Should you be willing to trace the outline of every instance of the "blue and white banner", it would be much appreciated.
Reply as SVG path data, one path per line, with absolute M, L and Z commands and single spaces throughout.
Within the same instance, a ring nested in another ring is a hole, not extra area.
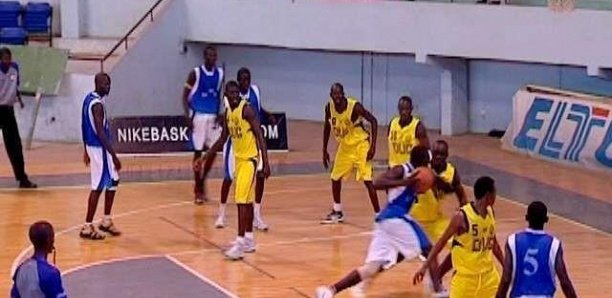
M 502 148 L 529 154 L 527 155 L 546 159 L 552 161 L 581 166 L 586 168 L 612 171 L 612 98 L 597 97 L 550 89 L 538 89 L 531 87 L 517 91 L 513 99 L 513 118 L 502 140 Z

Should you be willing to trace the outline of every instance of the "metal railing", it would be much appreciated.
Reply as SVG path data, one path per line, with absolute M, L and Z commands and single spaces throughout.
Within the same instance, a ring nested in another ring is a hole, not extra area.
M 129 47 L 129 38 L 132 33 L 136 30 L 149 18 L 152 23 L 154 20 L 154 16 L 153 11 L 165 0 L 158 0 L 128 31 L 104 56 L 100 57 L 74 57 L 70 59 L 74 60 L 97 61 L 100 63 L 100 71 L 104 71 L 104 65 L 108 58 L 115 54 L 115 53 L 123 44 L 127 51 Z

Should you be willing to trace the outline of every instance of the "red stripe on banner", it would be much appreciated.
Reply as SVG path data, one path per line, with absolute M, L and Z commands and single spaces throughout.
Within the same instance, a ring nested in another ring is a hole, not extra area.
M 607 109 L 596 107 L 592 107 L 592 112 L 593 116 L 604 117 L 608 117 L 610 111 Z

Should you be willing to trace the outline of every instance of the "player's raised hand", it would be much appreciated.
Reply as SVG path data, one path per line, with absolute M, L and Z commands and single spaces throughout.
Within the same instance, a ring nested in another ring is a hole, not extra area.
M 423 281 L 424 276 L 426 273 L 427 268 L 426 266 L 422 266 L 415 274 L 413 278 L 413 283 L 414 285 L 418 284 Z
M 327 169 L 329 168 L 330 161 L 330 157 L 327 151 L 325 149 L 323 152 L 323 164 L 326 170 Z
M 375 155 L 376 150 L 375 145 L 371 145 L 368 151 L 367 156 L 367 161 L 368 161 L 372 160 Z

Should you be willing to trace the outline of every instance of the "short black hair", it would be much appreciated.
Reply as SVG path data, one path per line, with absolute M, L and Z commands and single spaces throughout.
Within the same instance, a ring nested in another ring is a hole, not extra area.
M 9 48 L 5 47 L 1 47 L 3 48 L 0 48 L 0 57 L 4 57 L 2 56 L 6 55 L 12 56 L 12 54 Z
M 528 222 L 530 228 L 543 229 L 545 223 L 548 222 L 547 209 L 546 205 L 540 201 L 534 201 L 528 205 L 527 210 L 526 219 Z
M 341 92 L 345 93 L 344 92 L 344 88 L 342 84 L 338 82 L 336 82 L 332 84 L 331 89 L 335 88 L 339 88 Z
M 448 149 L 449 147 L 448 143 L 445 140 L 439 139 L 434 142 L 441 145 L 442 145 L 446 148 Z
M 209 46 L 206 46 L 203 52 L 206 53 L 206 51 L 207 51 L 211 50 L 216 51 L 216 47 L 212 45 L 207 45 Z
M 239 84 L 236 81 L 232 80 L 230 81 L 229 81 L 225 84 L 225 88 L 226 90 L 230 87 L 232 87 L 239 88 Z
M 430 158 L 429 151 L 427 147 L 420 145 L 416 145 L 418 146 L 413 147 L 410 153 L 410 163 L 415 167 L 427 166 L 428 162 L 429 164 Z
M 399 104 L 404 101 L 405 102 L 409 103 L 412 107 L 412 100 L 410 96 L 403 96 L 399 98 L 398 103 Z
M 49 222 L 45 221 L 38 221 L 31 225 L 29 229 L 29 237 L 32 244 L 36 250 L 45 249 L 49 242 L 49 239 L 54 236 L 54 231 L 52 226 Z
M 477 200 L 479 200 L 483 198 L 486 194 L 495 191 L 495 183 L 494 179 L 488 176 L 483 176 L 479 178 L 475 181 L 474 188 L 474 194 Z
M 239 81 L 241 74 L 245 73 L 243 74 L 248 74 L 250 76 L 251 74 L 249 69 L 245 67 L 243 67 L 239 69 L 237 73 L 237 78 Z

